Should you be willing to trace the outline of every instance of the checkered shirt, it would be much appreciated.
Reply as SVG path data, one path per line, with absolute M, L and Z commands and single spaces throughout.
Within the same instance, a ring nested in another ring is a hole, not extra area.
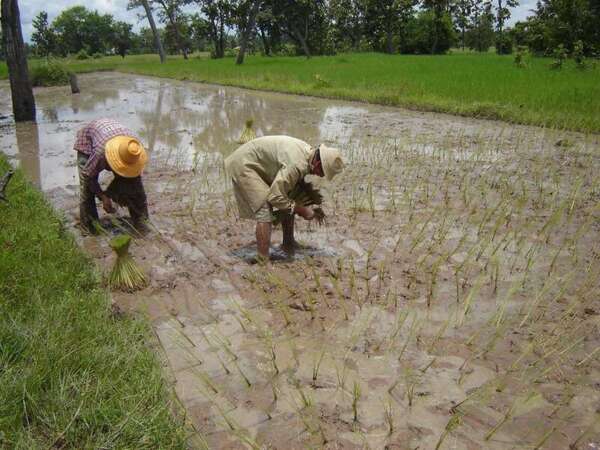
M 111 139 L 117 136 L 129 136 L 140 140 L 132 131 L 125 127 L 116 120 L 107 118 L 100 118 L 89 123 L 77 132 L 75 142 L 73 147 L 75 151 L 89 156 L 87 161 L 81 172 L 84 177 L 88 179 L 89 186 L 92 192 L 98 195 L 102 192 L 98 180 L 100 172 L 111 169 L 105 157 L 105 144 Z
M 77 132 L 75 143 L 73 147 L 75 151 L 88 155 L 89 158 L 82 172 L 86 177 L 96 178 L 102 170 L 111 170 L 105 158 L 105 145 L 107 141 L 117 136 L 130 136 L 140 140 L 132 131 L 125 127 L 116 120 L 107 118 L 101 118 L 91 122 Z

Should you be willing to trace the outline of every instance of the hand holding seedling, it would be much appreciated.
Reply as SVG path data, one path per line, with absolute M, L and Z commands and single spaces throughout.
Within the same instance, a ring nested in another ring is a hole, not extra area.
M 112 203 L 111 199 L 105 194 L 103 194 L 101 198 L 103 209 L 108 213 L 114 213 L 116 210 Z
M 296 206 L 294 209 L 294 213 L 304 218 L 304 219 L 309 221 L 314 219 L 315 217 L 315 212 L 312 208 L 301 206 Z

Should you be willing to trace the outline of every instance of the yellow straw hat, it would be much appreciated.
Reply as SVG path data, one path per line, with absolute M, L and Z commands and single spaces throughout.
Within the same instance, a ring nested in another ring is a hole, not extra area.
M 140 175 L 147 161 L 147 154 L 145 150 L 138 140 L 132 137 L 126 136 L 118 136 L 109 140 L 105 145 L 105 153 L 106 159 L 112 170 L 120 176 L 128 178 L 133 178 Z
M 340 151 L 338 149 L 325 146 L 324 144 L 320 144 L 319 148 L 320 158 L 324 174 L 327 180 L 330 181 L 338 174 L 344 169 L 344 163 L 342 159 Z

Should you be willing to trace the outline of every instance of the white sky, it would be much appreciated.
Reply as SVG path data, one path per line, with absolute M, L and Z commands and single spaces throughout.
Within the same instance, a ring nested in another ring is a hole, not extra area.
M 147 27 L 146 19 L 140 22 L 138 18 L 138 13 L 143 13 L 143 8 L 138 8 L 134 10 L 128 11 L 127 6 L 128 0 L 88 0 L 84 2 L 80 0 L 19 0 L 19 4 L 24 37 L 26 42 L 30 41 L 32 30 L 32 20 L 40 11 L 44 10 L 48 12 L 50 22 L 65 9 L 77 5 L 82 5 L 91 10 L 96 10 L 102 13 L 108 13 L 113 15 L 115 19 L 133 24 L 135 30 L 139 30 L 140 26 Z M 521 5 L 513 9 L 510 24 L 523 19 L 531 13 L 529 11 L 535 7 L 535 0 L 521 0 Z

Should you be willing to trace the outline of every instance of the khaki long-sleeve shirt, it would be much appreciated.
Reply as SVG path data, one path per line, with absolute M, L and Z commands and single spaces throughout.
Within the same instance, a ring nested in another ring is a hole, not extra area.
M 254 214 L 267 202 L 276 210 L 288 210 L 293 209 L 294 203 L 289 196 L 290 191 L 311 171 L 309 163 L 314 151 L 308 143 L 288 136 L 265 136 L 253 140 L 241 146 L 225 160 L 226 169 L 234 184 L 234 189 L 241 190 L 241 197 L 246 200 L 247 205 L 240 205 L 240 196 L 236 196 L 242 216 L 246 215 L 243 210 L 247 208 Z

